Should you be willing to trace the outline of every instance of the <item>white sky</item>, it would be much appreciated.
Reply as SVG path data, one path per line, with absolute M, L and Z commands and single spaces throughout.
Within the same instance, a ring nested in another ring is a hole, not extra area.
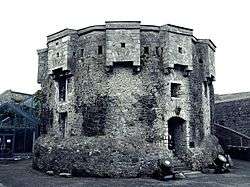
M 219 94 L 246 91 L 250 91 L 250 63 L 249 59 L 250 27 L 250 0 L 244 0 L 175 0 L 171 1 L 165 0 L 86 0 L 71 0 L 67 1 L 61 0 L 1 0 L 0 7 L 0 93 L 8 89 L 30 93 L 34 93 L 40 86 L 36 83 L 38 58 L 35 50 L 46 47 L 46 36 L 65 28 L 78 29 L 93 25 L 100 25 L 109 20 L 139 20 L 144 24 L 162 25 L 169 23 L 194 29 L 194 35 L 198 38 L 209 38 L 217 45 L 216 56 L 216 73 L 215 92 Z

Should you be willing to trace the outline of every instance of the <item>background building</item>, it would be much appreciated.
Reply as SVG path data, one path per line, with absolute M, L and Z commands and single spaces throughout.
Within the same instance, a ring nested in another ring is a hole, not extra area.
M 21 156 L 28 155 L 32 153 L 33 146 L 35 138 L 38 136 L 38 120 L 36 116 L 33 100 L 33 96 L 28 94 L 18 92 L 14 92 L 9 90 L 0 95 L 0 154 L 0 158 Z

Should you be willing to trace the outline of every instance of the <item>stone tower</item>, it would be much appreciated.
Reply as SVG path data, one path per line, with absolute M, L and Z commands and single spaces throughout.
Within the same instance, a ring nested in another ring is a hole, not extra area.
M 214 58 L 215 46 L 211 40 L 194 38 L 192 29 L 185 28 L 169 24 L 161 26 L 147 25 L 141 25 L 139 21 L 109 21 L 102 25 L 93 26 L 77 30 L 65 29 L 47 37 L 47 48 L 38 50 L 39 62 L 38 80 L 47 99 L 46 105 L 52 116 L 48 128 L 48 134 L 37 142 L 34 163 L 38 168 L 45 170 L 52 169 L 57 172 L 66 170 L 72 172 L 85 170 L 81 175 L 132 177 L 143 175 L 151 175 L 158 169 L 157 162 L 162 159 L 169 159 L 173 164 L 177 160 L 186 161 L 189 168 L 198 169 L 207 164 L 218 150 L 215 139 L 212 135 L 214 94 L 213 85 L 215 78 Z M 199 164 L 190 161 L 194 153 L 198 155 L 196 160 Z M 202 160 L 205 152 L 208 158 L 205 164 Z M 57 160 L 58 156 L 66 159 Z M 48 163 L 45 167 L 42 163 Z

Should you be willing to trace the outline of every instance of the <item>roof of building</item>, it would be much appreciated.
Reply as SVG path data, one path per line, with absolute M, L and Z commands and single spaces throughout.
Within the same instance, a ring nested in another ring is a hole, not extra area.
M 8 90 L 4 91 L 4 92 L 0 94 L 0 104 L 3 103 L 13 101 L 18 102 L 22 102 L 29 98 L 33 96 L 32 94 L 25 93 L 13 91 L 11 90 Z
M 220 95 L 215 95 L 215 103 L 218 103 L 227 102 L 241 100 L 246 99 L 250 99 L 250 92 L 241 92 L 239 93 L 226 94 Z
M 5 109 L 8 108 L 9 108 L 17 113 L 22 116 L 29 120 L 35 124 L 39 123 L 38 122 L 38 119 L 34 117 L 34 116 L 29 113 L 24 111 L 20 106 L 13 103 L 9 103 L 11 102 L 7 103 L 4 103 L 0 105 L 0 111 Z

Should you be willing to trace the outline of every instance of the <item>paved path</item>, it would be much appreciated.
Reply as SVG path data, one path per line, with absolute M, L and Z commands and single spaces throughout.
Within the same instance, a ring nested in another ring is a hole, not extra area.
M 235 167 L 231 173 L 225 174 L 201 174 L 194 177 L 181 180 L 172 180 L 167 182 L 150 179 L 113 179 L 105 178 L 107 179 L 99 178 L 63 178 L 56 176 L 49 176 L 45 174 L 35 170 L 31 169 L 31 160 L 26 160 L 24 161 L 20 161 L 13 163 L 4 164 L 0 164 L 0 187 L 41 187 L 82 187 L 89 187 L 87 186 L 96 187 L 139 187 L 144 186 L 148 187 L 153 186 L 155 187 L 176 186 L 208 187 L 236 186 L 241 187 L 250 186 L 250 162 L 235 160 Z

